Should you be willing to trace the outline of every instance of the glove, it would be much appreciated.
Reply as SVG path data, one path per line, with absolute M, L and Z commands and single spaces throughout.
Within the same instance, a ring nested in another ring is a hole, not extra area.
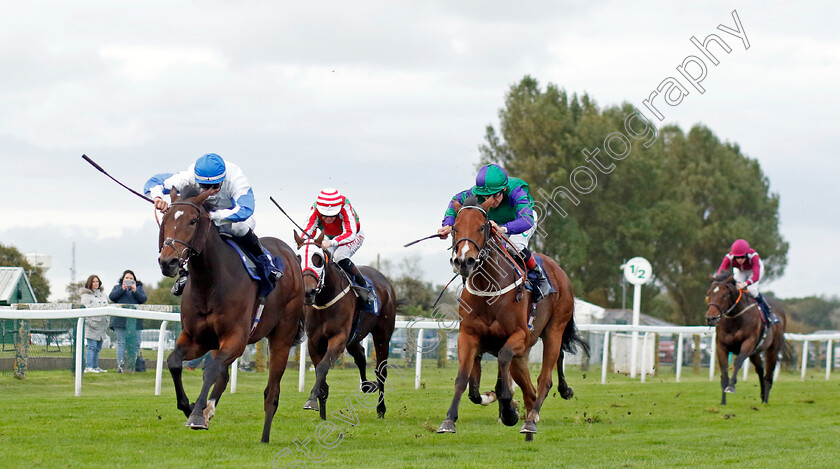
M 210 220 L 217 224 L 223 220 L 222 214 L 218 212 L 220 211 L 214 211 L 209 213 L 209 216 Z
M 737 284 L 736 282 L 736 287 L 740 290 L 746 289 L 747 285 L 748 286 L 746 282 L 738 282 Z
M 326 238 L 322 240 L 321 245 L 322 248 L 328 248 L 336 244 L 335 243 L 333 240 Z

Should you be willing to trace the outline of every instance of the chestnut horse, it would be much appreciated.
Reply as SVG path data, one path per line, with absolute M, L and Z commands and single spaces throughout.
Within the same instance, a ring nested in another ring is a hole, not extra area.
M 390 340 L 394 330 L 397 303 L 394 290 L 390 282 L 378 271 L 368 266 L 359 266 L 360 272 L 371 280 L 381 303 L 378 317 L 360 310 L 360 302 L 352 291 L 351 283 L 347 276 L 322 248 L 323 233 L 315 240 L 310 239 L 304 240 L 295 232 L 294 237 L 298 247 L 298 257 L 304 281 L 304 312 L 309 354 L 316 371 L 316 380 L 303 409 L 318 410 L 322 419 L 326 420 L 326 403 L 329 393 L 326 377 L 332 364 L 346 349 L 353 358 L 360 372 L 361 390 L 369 393 L 379 391 L 377 413 L 379 418 L 384 418 L 386 410 L 384 398 Z M 376 383 L 366 380 L 366 358 L 361 342 L 368 334 L 372 334 L 377 364 L 375 371 Z
M 164 215 L 160 226 L 159 245 L 160 252 L 159 263 L 163 275 L 173 278 L 181 265 L 188 264 L 189 277 L 181 298 L 181 317 L 182 331 L 167 361 L 174 383 L 178 407 L 188 418 L 186 425 L 194 429 L 206 429 L 229 379 L 229 365 L 242 354 L 246 345 L 267 336 L 270 350 L 270 368 L 268 382 L 264 392 L 265 421 L 261 441 L 265 443 L 269 441 L 272 420 L 278 406 L 279 384 L 285 370 L 290 348 L 297 343 L 302 321 L 303 299 L 302 278 L 298 269 L 288 268 L 265 300 L 261 317 L 255 321 L 260 302 L 257 283 L 250 278 L 236 250 L 224 241 L 202 205 L 211 192 L 207 191 L 194 196 L 186 192 L 178 199 L 177 191 L 172 190 L 172 203 Z M 213 350 L 212 359 L 205 367 L 202 387 L 196 402 L 190 403 L 182 385 L 182 361 L 202 356 L 209 350 Z M 282 258 L 286 266 L 294 266 L 295 254 L 282 240 L 262 237 L 260 242 L 274 255 Z
M 767 331 L 763 341 L 766 327 L 759 306 L 748 292 L 737 288 L 732 275 L 725 273 L 713 278 L 707 294 L 708 309 L 706 313 L 706 318 L 709 325 L 716 325 L 716 355 L 721 373 L 722 405 L 726 405 L 726 393 L 736 393 L 735 385 L 738 373 L 747 357 L 752 361 L 759 379 L 761 401 L 767 404 L 773 381 L 773 376 L 780 351 L 784 352 L 786 348 L 783 335 L 786 323 L 786 315 L 778 304 L 774 305 L 774 311 L 781 321 Z M 735 354 L 731 380 L 728 376 L 729 353 Z M 766 363 L 762 364 L 762 352 Z
M 546 275 L 557 290 L 536 304 L 532 332 L 528 327 L 528 310 L 531 306 L 530 297 L 522 292 L 524 279 L 512 266 L 500 236 L 494 232 L 486 214 L 492 201 L 488 199 L 483 205 L 478 205 L 475 198 L 468 198 L 463 206 L 456 202 L 454 208 L 458 214 L 452 230 L 452 265 L 456 272 L 461 274 L 466 283 L 459 302 L 460 324 L 458 342 L 459 368 L 455 383 L 453 401 L 437 433 L 454 433 L 460 399 L 468 384 L 472 384 L 470 398 L 475 402 L 481 402 L 477 389 L 481 354 L 488 352 L 498 357 L 498 376 L 495 392 L 499 402 L 500 418 L 505 425 L 514 426 L 520 417 L 512 404 L 513 395 L 511 377 L 522 389 L 526 413 L 525 421 L 520 431 L 529 440 L 535 432 L 541 407 L 553 384 L 551 378 L 553 368 L 557 366 L 561 392 L 564 398 L 570 398 L 574 391 L 565 384 L 562 365 L 564 351 L 572 351 L 575 345 L 588 349 L 577 333 L 573 318 L 574 302 L 571 285 L 564 271 L 549 257 L 541 255 Z M 537 388 L 533 386 L 528 368 L 528 353 L 538 338 L 544 341 L 543 361 Z

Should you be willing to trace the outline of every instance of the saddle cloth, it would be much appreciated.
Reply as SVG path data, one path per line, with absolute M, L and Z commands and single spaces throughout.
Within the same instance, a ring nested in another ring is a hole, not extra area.
M 269 267 L 266 265 L 258 264 L 256 259 L 247 251 L 242 248 L 231 238 L 225 238 L 226 242 L 236 250 L 244 266 L 250 277 L 258 283 L 259 289 L 259 297 L 265 297 L 273 290 L 274 286 L 269 280 Z M 285 272 L 285 266 L 281 257 L 276 257 L 263 247 L 263 252 L 267 255 L 272 257 L 275 265 L 281 272 Z

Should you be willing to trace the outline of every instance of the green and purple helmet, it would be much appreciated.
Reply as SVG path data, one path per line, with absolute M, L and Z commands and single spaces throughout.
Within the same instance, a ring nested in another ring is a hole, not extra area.
M 484 166 L 480 169 L 476 178 L 476 182 L 473 191 L 476 195 L 486 196 L 493 195 L 506 189 L 508 182 L 508 176 L 504 169 L 495 164 L 489 164 Z

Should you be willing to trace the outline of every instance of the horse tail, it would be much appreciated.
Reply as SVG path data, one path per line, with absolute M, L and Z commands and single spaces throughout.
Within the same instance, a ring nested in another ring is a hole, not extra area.
M 294 343 L 291 345 L 296 346 L 302 343 L 305 337 L 305 319 L 304 314 L 300 314 L 299 318 L 296 335 Z
M 574 317 L 572 317 L 565 327 L 562 338 L 561 346 L 562 352 L 574 353 L 576 347 L 579 347 L 589 358 L 590 354 L 590 348 L 588 343 L 582 339 L 574 321 Z

